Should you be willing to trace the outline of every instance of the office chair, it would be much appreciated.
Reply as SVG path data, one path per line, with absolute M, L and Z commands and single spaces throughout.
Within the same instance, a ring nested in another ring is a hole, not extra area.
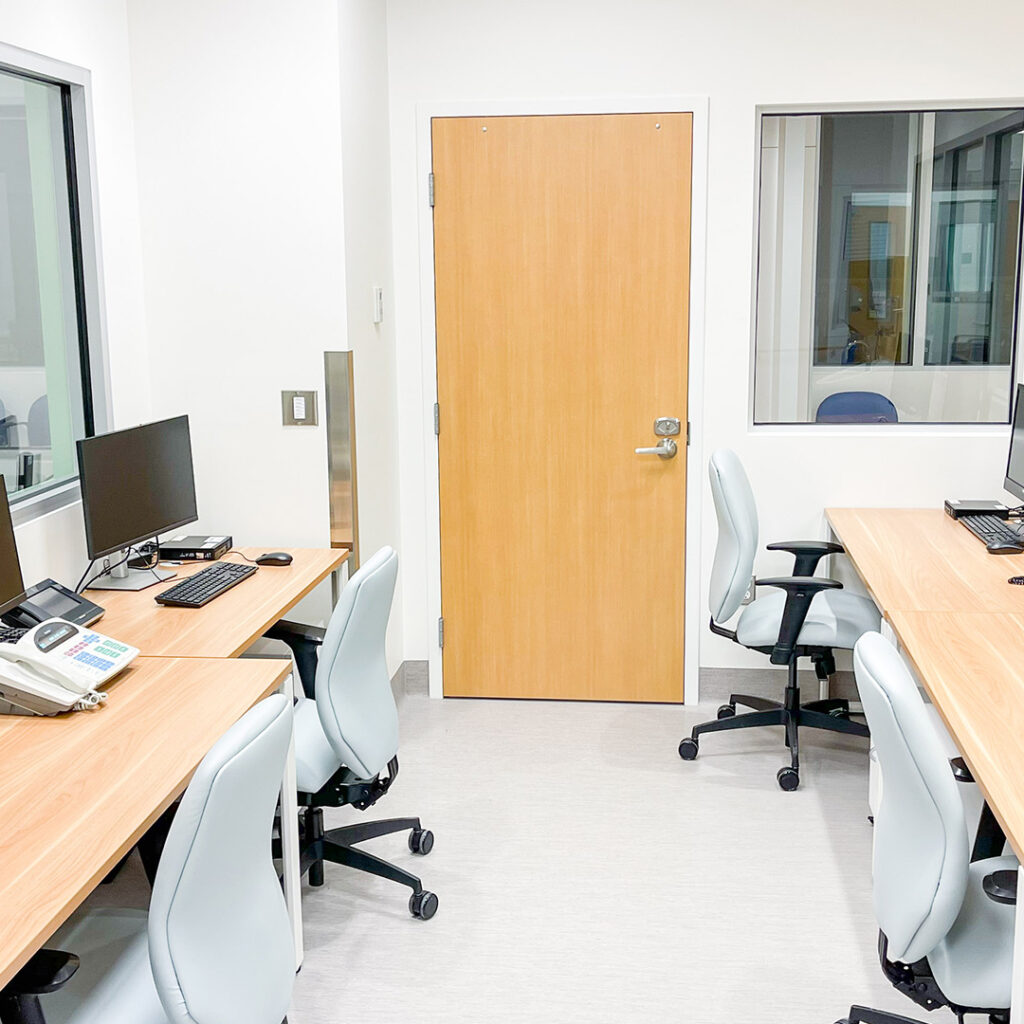
M 898 423 L 898 414 L 895 406 L 888 398 L 875 392 L 857 391 L 835 393 L 826 397 L 818 406 L 814 422 L 823 423 Z
M 799 658 L 810 658 L 820 681 L 835 673 L 834 648 L 851 649 L 864 632 L 880 627 L 880 614 L 871 600 L 845 593 L 838 581 L 812 576 L 823 555 L 844 551 L 840 545 L 828 542 L 805 541 L 768 544 L 767 549 L 787 551 L 795 557 L 793 576 L 756 580 L 759 586 L 779 588 L 784 592 L 758 598 L 744 608 L 733 631 L 721 625 L 737 612 L 750 584 L 758 538 L 757 509 L 749 481 L 739 459 L 731 450 L 720 449 L 710 457 L 709 472 L 719 531 L 710 585 L 711 632 L 769 656 L 772 664 L 788 666 L 788 680 L 783 702 L 735 693 L 719 708 L 717 719 L 697 725 L 678 747 L 683 760 L 695 760 L 699 751 L 699 738 L 703 733 L 782 724 L 792 763 L 778 770 L 777 782 L 787 792 L 799 787 L 798 731 L 801 726 L 862 736 L 868 735 L 867 726 L 849 719 L 849 702 L 844 699 L 815 700 L 801 705 L 797 671 Z M 755 709 L 737 716 L 737 704 Z
M 990 854 L 993 848 L 1002 849 L 1003 837 L 979 834 L 971 854 L 958 784 L 914 680 L 895 648 L 878 633 L 868 633 L 859 640 L 854 651 L 855 674 L 884 777 L 882 799 L 875 822 L 873 880 L 875 913 L 880 929 L 879 952 L 882 970 L 892 984 L 926 1011 L 946 1005 L 962 1020 L 967 1013 L 988 1015 L 992 1024 L 1009 1022 L 1016 890 L 1017 859 Z M 915 1024 L 909 1018 L 854 1005 L 841 1024 Z
M 341 864 L 411 887 L 409 910 L 414 917 L 427 920 L 437 911 L 438 897 L 425 890 L 418 876 L 355 847 L 368 839 L 409 830 L 408 846 L 414 854 L 427 855 L 433 846 L 433 833 L 423 829 L 419 818 L 400 818 L 355 824 L 324 831 L 323 808 L 351 805 L 365 811 L 390 790 L 398 771 L 398 714 L 386 666 L 385 637 L 398 568 L 398 555 L 388 546 L 375 553 L 347 582 L 326 630 L 281 621 L 264 635 L 285 641 L 292 648 L 307 697 L 297 703 L 295 715 L 298 802 L 303 808 L 301 826 L 302 870 L 313 887 L 324 883 L 323 861 Z
M 273 821 L 292 729 L 292 709 L 284 695 L 274 695 L 256 705 L 225 734 L 204 758 L 188 786 L 168 836 L 147 912 L 107 908 L 76 914 L 50 941 L 55 948 L 39 952 L 0 995 L 0 1020 L 5 1024 L 281 1024 L 288 1009 L 296 970 L 291 926 L 271 852 Z
M 30 407 L 27 420 L 27 427 L 28 443 L 30 447 L 49 447 L 51 443 L 51 434 L 48 407 L 48 397 L 44 395 L 35 400 Z

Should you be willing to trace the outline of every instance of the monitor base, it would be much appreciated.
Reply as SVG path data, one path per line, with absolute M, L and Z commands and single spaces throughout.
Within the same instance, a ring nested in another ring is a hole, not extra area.
M 100 577 L 89 584 L 87 589 L 98 590 L 139 591 L 174 578 L 178 576 L 176 572 L 156 569 L 129 569 L 127 575 L 122 577 L 115 577 L 109 574 Z

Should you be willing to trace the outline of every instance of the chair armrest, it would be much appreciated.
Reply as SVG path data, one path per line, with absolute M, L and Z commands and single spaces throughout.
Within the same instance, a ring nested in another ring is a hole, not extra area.
M 779 550 L 785 551 L 794 555 L 795 561 L 792 576 L 809 576 L 813 575 L 821 558 L 828 554 L 841 553 L 845 550 L 842 545 L 836 543 L 823 541 L 792 541 L 767 544 L 766 550 L 772 551 Z
M 263 634 L 265 638 L 280 640 L 287 644 L 292 652 L 305 696 L 311 699 L 315 698 L 315 679 L 318 660 L 318 650 L 324 639 L 325 633 L 324 628 L 307 625 L 286 620 L 280 620 Z
M 287 643 L 296 642 L 305 642 L 317 645 L 322 644 L 325 634 L 324 628 L 294 622 L 287 620 L 280 620 L 265 632 L 264 636 L 271 639 L 279 639 Z
M 772 664 L 789 664 L 813 598 L 821 591 L 832 589 L 842 589 L 842 583 L 828 578 L 803 577 L 775 577 L 756 580 L 757 585 L 777 587 L 786 591 L 786 600 L 780 625 L 779 635 L 770 657 Z
M 79 957 L 75 954 L 53 949 L 41 949 L 35 953 L 25 966 L 9 981 L 2 991 L 3 996 L 36 996 L 51 993 L 63 987 L 77 971 L 80 963 Z
M 994 901 L 1006 905 L 1015 905 L 1017 901 L 1017 892 L 1018 872 L 1014 870 L 1001 870 L 985 876 L 983 880 L 983 888 L 987 896 Z
M 985 802 L 982 807 L 971 855 L 971 863 L 1002 855 L 1006 844 L 1006 836 L 1000 824 L 993 813 L 989 804 Z M 956 782 L 974 784 L 975 780 L 969 767 L 961 756 L 949 761 Z

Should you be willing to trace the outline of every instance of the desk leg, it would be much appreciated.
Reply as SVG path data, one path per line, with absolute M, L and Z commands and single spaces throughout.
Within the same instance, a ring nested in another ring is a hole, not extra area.
M 331 593 L 332 609 L 337 605 L 340 594 L 340 578 L 339 569 L 334 569 L 331 574 Z
M 282 784 L 280 804 L 281 808 L 281 819 L 282 865 L 285 897 L 292 926 L 296 958 L 296 970 L 300 969 L 304 957 L 301 904 L 300 858 L 298 826 L 298 815 L 294 736 L 289 747 Z M 294 697 L 294 674 L 290 673 L 280 689 L 291 702 Z
M 1018 1020 L 1024 1013 L 1024 902 L 1018 897 L 1015 919 L 1015 938 L 1011 995 L 1011 1015 Z M 1024 867 L 1019 867 L 1018 872 L 1018 894 L 1024 893 Z

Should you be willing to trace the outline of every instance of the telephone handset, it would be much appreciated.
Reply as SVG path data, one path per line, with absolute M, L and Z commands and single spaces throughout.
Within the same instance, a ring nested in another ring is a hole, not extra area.
M 61 619 L 51 619 L 33 628 L 15 644 L 0 643 L 0 711 L 8 704 L 7 713 L 51 715 L 66 711 L 93 708 L 106 701 L 107 695 L 98 689 L 129 664 L 139 653 L 138 649 Z

